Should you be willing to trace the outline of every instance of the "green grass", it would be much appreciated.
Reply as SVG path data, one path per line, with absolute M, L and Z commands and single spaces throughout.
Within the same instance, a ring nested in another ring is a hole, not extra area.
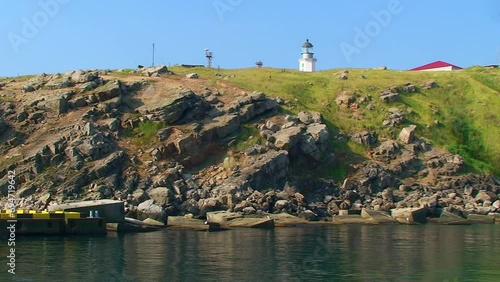
M 234 151 L 242 151 L 248 148 L 257 144 L 263 145 L 264 144 L 266 140 L 263 138 L 259 136 L 259 131 L 256 127 L 251 124 L 243 124 L 236 140 L 235 143 L 230 146 L 230 149 Z
M 214 75 L 218 72 L 216 69 L 171 67 L 171 70 L 178 74 L 196 72 L 203 78 L 209 79 L 211 85 L 215 85 L 219 82 L 236 85 L 249 91 L 261 91 L 272 97 L 280 97 L 291 101 L 291 105 L 284 110 L 294 113 L 304 110 L 319 111 L 331 130 L 348 134 L 368 130 L 377 131 L 382 138 L 396 138 L 402 127 L 412 124 L 417 125 L 416 136 L 425 138 L 435 145 L 463 155 L 471 171 L 490 172 L 500 176 L 500 143 L 498 139 L 500 135 L 500 70 L 477 67 L 451 72 L 420 72 L 349 69 L 349 80 L 340 80 L 336 77 L 344 70 L 338 69 L 309 73 L 304 73 L 294 70 L 285 70 L 266 68 L 253 68 L 230 70 L 220 69 L 219 74 L 236 76 L 226 80 Z M 418 92 L 402 94 L 398 101 L 387 104 L 381 101 L 379 97 L 380 91 L 394 85 L 401 86 L 409 81 L 418 87 Z M 366 109 L 367 102 L 361 103 L 357 111 L 339 107 L 335 103 L 335 98 L 345 90 L 358 99 L 369 95 L 375 108 L 371 111 Z M 396 128 L 384 128 L 381 123 L 388 115 L 387 109 L 394 106 L 407 113 L 407 122 Z M 336 144 L 333 148 L 336 154 L 348 157 L 363 157 L 368 149 L 350 144 L 342 145 Z M 419 88 L 422 84 L 434 79 L 438 84 L 438 88 L 426 90 Z M 343 167 L 340 172 L 328 172 L 328 174 L 345 174 L 349 170 Z M 440 121 L 437 126 L 433 121 Z
M 134 145 L 141 148 L 146 147 L 151 144 L 155 142 L 157 138 L 156 135 L 160 129 L 168 127 L 168 125 L 164 123 L 155 122 L 149 121 L 145 121 L 147 122 L 140 123 L 137 128 L 136 127 L 128 137 L 131 137 Z

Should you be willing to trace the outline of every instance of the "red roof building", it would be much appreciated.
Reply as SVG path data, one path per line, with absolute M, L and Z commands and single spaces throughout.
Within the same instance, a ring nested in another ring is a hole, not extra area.
M 410 71 L 446 71 L 459 70 L 463 68 L 441 61 L 435 61 L 437 62 L 430 63 L 416 68 L 410 69 Z

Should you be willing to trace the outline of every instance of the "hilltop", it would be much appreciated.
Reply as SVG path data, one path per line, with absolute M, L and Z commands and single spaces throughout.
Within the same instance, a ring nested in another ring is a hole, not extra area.
M 457 213 L 485 213 L 497 211 L 500 184 L 496 177 L 500 174 L 499 114 L 500 110 L 500 71 L 496 69 L 474 68 L 451 72 L 409 72 L 351 69 L 304 73 L 293 70 L 262 68 L 224 70 L 159 66 L 145 69 L 73 71 L 62 74 L 5 78 L 0 81 L 0 184 L 4 204 L 8 193 L 6 183 L 8 170 L 16 170 L 16 195 L 22 207 L 40 208 L 49 202 L 61 202 L 82 199 L 116 198 L 126 200 L 131 215 L 139 217 L 154 214 L 190 214 L 203 217 L 207 210 L 228 209 L 247 213 L 284 211 L 310 219 L 332 215 L 343 209 L 366 207 L 385 210 L 396 207 L 418 206 L 423 203 L 447 208 Z

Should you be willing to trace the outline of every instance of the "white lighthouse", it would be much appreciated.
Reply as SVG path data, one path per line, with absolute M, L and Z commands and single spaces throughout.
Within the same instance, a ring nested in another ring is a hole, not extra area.
M 308 38 L 305 43 L 302 46 L 302 56 L 299 60 L 299 70 L 305 72 L 315 72 L 316 70 L 316 64 L 317 60 L 312 56 L 314 55 L 313 50 L 313 45 L 309 42 Z

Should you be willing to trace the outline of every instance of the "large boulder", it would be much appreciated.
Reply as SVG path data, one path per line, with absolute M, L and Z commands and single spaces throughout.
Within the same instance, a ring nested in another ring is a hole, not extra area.
M 86 92 L 94 89 L 98 87 L 98 85 L 97 83 L 93 81 L 88 81 L 90 82 L 86 82 L 78 86 L 78 87 L 82 92 Z
M 336 104 L 340 106 L 348 107 L 353 103 L 356 101 L 355 97 L 351 95 L 345 94 L 340 94 L 335 100 Z
M 322 158 L 322 154 L 319 148 L 316 144 L 312 136 L 308 134 L 306 135 L 302 135 L 302 137 L 300 143 L 300 148 L 302 153 L 307 156 L 311 157 L 313 160 L 318 161 Z
M 278 149 L 283 150 L 287 150 L 297 145 L 300 140 L 300 136 L 303 130 L 299 127 L 291 127 L 289 128 L 283 129 L 279 131 L 274 135 L 276 140 L 274 144 Z
M 154 200 L 150 199 L 138 205 L 137 210 L 137 219 L 142 220 L 149 218 L 165 223 L 166 219 L 166 214 L 164 210 L 159 205 L 155 204 Z
M 493 192 L 484 190 L 482 190 L 478 192 L 475 198 L 475 201 L 478 202 L 483 203 L 487 201 L 491 202 L 492 203 L 497 199 L 497 195 Z
M 407 82 L 409 83 L 405 83 L 401 90 L 406 93 L 413 93 L 417 91 L 417 90 L 416 86 L 411 83 Z
M 212 107 L 202 98 L 191 91 L 186 91 L 175 95 L 170 98 L 164 99 L 153 105 L 146 105 L 139 108 L 139 112 L 146 115 L 151 115 L 152 120 L 164 122 L 168 124 L 174 124 L 183 118 L 186 122 L 190 119 L 201 119 L 207 110 Z
M 106 101 L 111 99 L 117 97 L 123 93 L 123 89 L 124 87 L 123 85 L 120 81 L 117 80 L 106 83 L 106 84 L 95 89 L 94 93 L 98 100 L 99 101 Z
M 175 196 L 172 190 L 167 188 L 168 187 L 158 187 L 153 189 L 148 193 L 148 194 L 150 198 L 154 200 L 157 205 L 163 206 L 167 206 L 172 203 L 172 202 L 175 198 Z
M 51 110 L 51 111 L 57 115 L 59 115 L 67 112 L 68 108 L 68 104 L 67 100 L 63 97 L 57 97 L 59 98 L 55 98 L 45 101 L 44 103 L 45 107 L 46 107 Z
M 408 144 L 412 142 L 414 137 L 414 132 L 416 128 L 416 125 L 411 125 L 402 129 L 399 135 L 399 140 L 406 144 Z
M 218 209 L 221 204 L 220 200 L 217 198 L 209 198 L 205 199 L 200 199 L 198 202 L 198 206 L 200 210 L 200 217 L 206 217 L 207 213 Z
M 364 131 L 364 132 L 353 134 L 350 139 L 357 143 L 366 146 L 370 146 L 375 145 L 378 141 L 376 132 L 372 132 Z
M 437 85 L 436 81 L 432 80 L 433 81 L 429 81 L 423 84 L 422 83 L 422 88 L 426 90 L 436 88 L 438 87 L 438 83 Z
M 399 223 L 404 224 L 413 224 L 426 223 L 427 219 L 428 209 L 427 207 L 422 207 L 420 208 L 406 208 L 392 209 L 391 212 L 391 216 L 399 222 Z
M 391 88 L 392 89 L 383 90 L 380 94 L 380 99 L 387 103 L 395 101 L 399 98 L 399 94 L 397 91 L 397 89 Z
M 61 77 L 55 76 L 45 84 L 45 88 L 52 90 L 57 89 L 66 88 L 72 86 L 72 83 L 69 77 Z
M 287 200 L 280 200 L 276 201 L 276 202 L 274 206 L 275 210 L 279 211 L 280 210 L 287 208 L 289 205 L 289 201 Z
M 71 74 L 71 80 L 75 83 L 87 83 L 92 81 L 98 78 L 99 77 L 99 73 L 98 72 L 88 71 L 78 70 Z
M 321 114 L 317 112 L 309 113 L 302 111 L 298 113 L 298 118 L 300 121 L 301 122 L 307 125 L 315 123 L 321 123 L 322 121 Z
M 145 68 L 141 70 L 141 73 L 150 77 L 156 77 L 160 76 L 164 74 L 172 74 L 172 72 L 168 70 L 167 66 L 163 65 L 162 65 L 154 67 L 146 68 Z
M 382 125 L 385 126 L 389 126 L 393 127 L 402 124 L 406 118 L 406 114 L 397 108 L 389 108 L 388 110 L 390 114 L 389 114 L 388 118 L 383 121 Z
M 327 143 L 329 134 L 327 126 L 325 124 L 315 123 L 309 125 L 306 130 L 306 133 L 310 134 L 313 138 L 319 147 L 323 150 Z

